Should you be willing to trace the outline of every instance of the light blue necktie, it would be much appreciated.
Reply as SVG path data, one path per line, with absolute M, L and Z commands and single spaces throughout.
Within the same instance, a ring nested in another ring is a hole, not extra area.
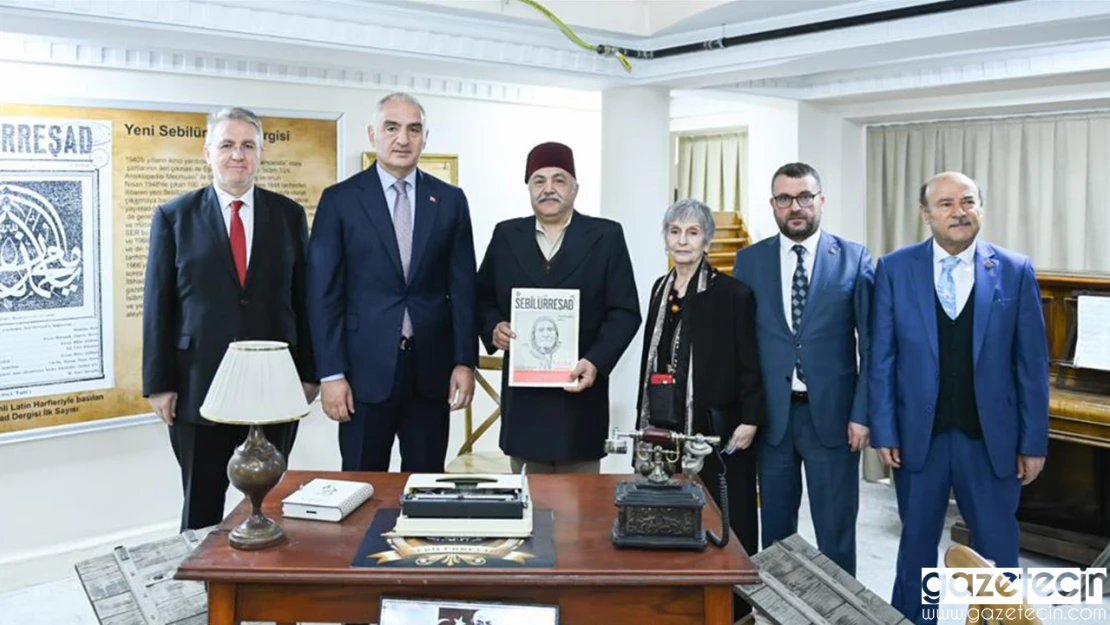
M 960 261 L 959 257 L 951 256 L 942 260 L 942 270 L 938 286 L 938 296 L 943 308 L 950 319 L 955 319 L 957 315 L 956 293 L 953 275 L 953 271 Z

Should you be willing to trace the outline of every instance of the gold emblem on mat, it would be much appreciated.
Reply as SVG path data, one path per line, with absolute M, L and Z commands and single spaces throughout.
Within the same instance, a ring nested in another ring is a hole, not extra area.
M 535 555 L 519 550 L 526 540 L 510 538 L 478 541 L 471 543 L 448 542 L 418 538 L 410 538 L 394 536 L 385 538 L 392 549 L 373 554 L 367 557 L 374 558 L 381 564 L 411 559 L 417 566 L 429 566 L 439 564 L 446 566 L 468 565 L 476 567 L 484 566 L 491 559 L 507 560 L 521 565 Z

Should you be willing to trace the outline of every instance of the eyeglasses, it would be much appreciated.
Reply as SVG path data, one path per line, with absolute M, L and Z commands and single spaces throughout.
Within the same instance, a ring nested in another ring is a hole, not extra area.
M 799 207 L 806 208 L 812 207 L 817 196 L 808 192 L 804 192 L 795 196 L 785 194 L 781 194 L 773 197 L 776 206 L 783 209 L 788 208 L 796 201 Z

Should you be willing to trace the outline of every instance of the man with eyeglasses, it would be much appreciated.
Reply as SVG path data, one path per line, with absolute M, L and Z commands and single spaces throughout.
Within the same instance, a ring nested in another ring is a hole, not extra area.
M 305 209 L 292 199 L 256 185 L 263 154 L 263 123 L 256 114 L 246 108 L 225 108 L 208 116 L 203 154 L 212 174 L 212 184 L 177 196 L 153 211 L 143 299 L 142 384 L 153 411 L 168 427 L 170 442 L 180 470 L 184 495 L 180 531 L 203 528 L 220 523 L 224 516 L 225 495 L 229 484 L 227 466 L 236 447 L 247 438 L 248 426 L 209 422 L 199 412 L 230 342 L 245 340 L 272 340 L 288 343 L 307 401 L 312 402 L 318 391 L 306 310 L 306 259 L 308 231 Z M 299 427 L 294 422 L 264 426 L 264 434 L 288 459 Z
M 1049 378 L 1046 333 L 1038 281 L 1030 259 L 979 238 L 983 194 L 977 182 L 960 172 L 945 172 L 933 177 L 919 189 L 920 214 L 933 236 L 882 257 L 877 266 L 870 366 L 870 401 L 875 446 L 884 464 L 892 468 L 902 528 L 891 604 L 914 623 L 932 622 L 936 616 L 923 613 L 920 570 L 937 566 L 937 552 L 952 491 L 971 532 L 973 548 L 1000 568 L 1019 567 L 1019 526 L 1016 516 L 1022 488 L 1035 480 L 1044 466 L 1048 443 Z
M 805 163 L 790 163 L 779 168 L 773 176 L 771 205 L 780 233 L 737 252 L 733 276 L 753 288 L 757 302 L 757 332 L 769 419 L 758 438 L 758 464 L 763 548 L 796 533 L 802 486 L 802 465 L 819 549 L 849 574 L 855 576 L 860 450 L 868 445 L 867 377 L 868 318 L 874 278 L 870 254 L 864 246 L 820 230 L 824 197 L 818 172 Z
M 468 202 L 462 190 L 417 168 L 428 135 L 424 107 L 409 93 L 393 93 L 381 99 L 368 134 L 377 154 L 373 166 L 323 191 L 316 215 L 309 247 L 309 313 L 325 414 L 339 423 L 339 441 L 343 471 L 388 471 L 395 439 L 399 441 L 402 472 L 443 473 L 448 443 L 450 411 L 467 407 L 472 399 L 477 352 L 475 313 L 476 261 Z

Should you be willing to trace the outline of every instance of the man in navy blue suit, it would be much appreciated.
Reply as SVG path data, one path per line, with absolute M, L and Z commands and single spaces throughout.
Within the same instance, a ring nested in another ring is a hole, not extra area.
M 859 454 L 868 441 L 866 361 L 873 276 L 870 255 L 865 247 L 820 230 L 820 219 L 825 199 L 818 173 L 806 163 L 790 163 L 780 168 L 773 177 L 771 205 L 781 233 L 737 252 L 733 277 L 746 283 L 756 292 L 758 340 L 769 420 L 758 439 L 758 466 L 761 506 L 762 544 L 764 548 L 797 532 L 797 520 L 802 491 L 802 464 L 819 549 L 852 576 L 856 568 L 856 525 L 859 495 Z
M 892 605 L 917 624 L 934 621 L 922 613 L 921 568 L 935 567 L 950 490 L 954 490 L 959 508 L 970 529 L 972 548 L 1000 567 L 1018 567 L 1019 533 L 1016 515 L 1022 487 L 1034 481 L 1044 466 L 1048 440 L 1048 357 L 1039 286 L 1030 259 L 978 239 L 983 195 L 977 184 L 963 173 L 947 172 L 935 176 L 920 189 L 920 212 L 933 235 L 929 240 L 900 249 L 880 259 L 876 274 L 870 365 L 870 403 L 873 443 L 885 465 L 893 468 L 902 528 Z
M 325 414 L 339 422 L 339 439 L 343 470 L 388 471 L 395 437 L 399 441 L 403 472 L 443 472 L 449 435 L 449 411 L 469 406 L 473 393 L 477 348 L 475 317 L 475 283 L 476 263 L 468 203 L 463 191 L 416 168 L 428 135 L 424 109 L 410 94 L 394 93 L 380 100 L 369 135 L 378 157 L 372 167 L 323 191 L 316 215 L 309 244 L 309 315 Z

